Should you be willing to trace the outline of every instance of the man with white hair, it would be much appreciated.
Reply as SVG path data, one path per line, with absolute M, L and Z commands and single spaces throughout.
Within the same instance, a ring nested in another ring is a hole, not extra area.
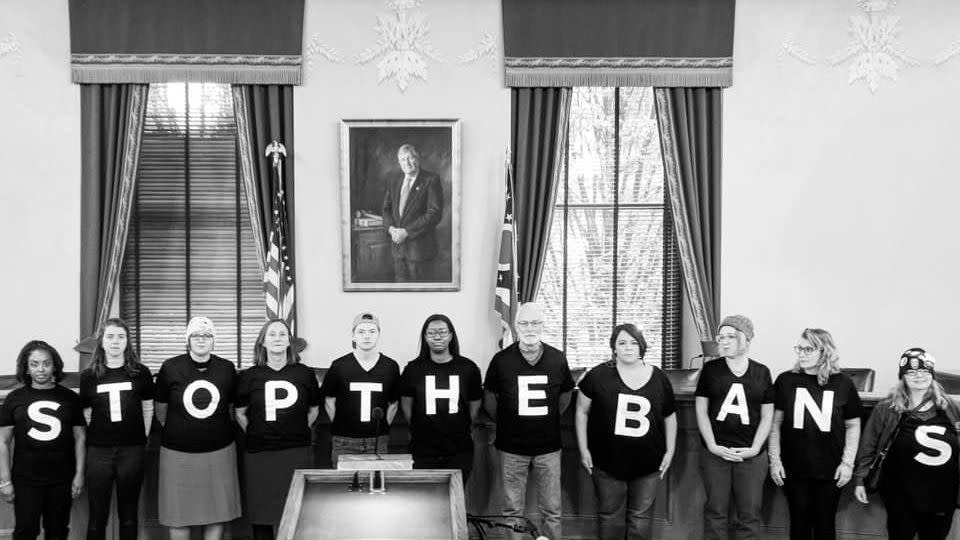
M 541 307 L 534 303 L 524 303 L 518 310 L 515 322 L 518 341 L 495 354 L 490 363 L 485 380 L 485 409 L 496 421 L 496 446 L 501 456 L 501 478 L 504 491 L 504 515 L 518 518 L 523 516 L 528 472 L 531 468 L 543 521 L 541 532 L 551 540 L 561 539 L 561 457 L 560 416 L 569 404 L 574 383 L 564 353 L 541 341 L 544 320 Z M 518 533 L 510 531 L 510 539 L 522 538 Z

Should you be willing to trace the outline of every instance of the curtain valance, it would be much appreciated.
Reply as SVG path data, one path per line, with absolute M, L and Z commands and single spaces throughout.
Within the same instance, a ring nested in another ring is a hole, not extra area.
M 505 82 L 508 87 L 570 86 L 726 87 L 732 85 L 732 59 L 735 0 L 516 0 L 502 0 L 505 74 Z
M 76 83 L 152 83 L 174 81 L 185 81 L 251 84 L 300 84 L 301 76 L 304 0 L 69 0 L 70 15 L 72 80 Z

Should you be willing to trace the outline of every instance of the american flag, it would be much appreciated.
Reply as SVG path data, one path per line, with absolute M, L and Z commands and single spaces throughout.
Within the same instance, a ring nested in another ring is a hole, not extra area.
M 296 333 L 294 304 L 295 298 L 294 273 L 288 257 L 287 235 L 288 221 L 285 201 L 281 154 L 286 155 L 285 147 L 277 141 L 273 141 L 267 148 L 267 155 L 273 155 L 273 167 L 276 177 L 276 197 L 274 208 L 264 275 L 264 287 L 267 316 L 271 319 L 283 319 L 289 324 L 292 334 Z
M 502 349 L 510 345 L 514 340 L 512 325 L 518 304 L 517 299 L 517 277 L 515 263 L 517 258 L 514 225 L 513 180 L 508 156 L 506 164 L 506 182 L 504 215 L 501 236 L 495 293 L 494 308 L 498 314 L 501 331 L 501 335 L 497 345 Z

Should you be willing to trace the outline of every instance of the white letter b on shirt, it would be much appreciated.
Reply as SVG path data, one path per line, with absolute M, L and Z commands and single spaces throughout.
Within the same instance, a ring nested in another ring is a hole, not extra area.
M 626 394 L 619 394 L 616 412 L 615 427 L 615 435 L 639 438 L 646 435 L 650 427 L 650 422 L 647 416 L 651 409 L 651 405 L 648 399 L 642 396 Z M 628 425 L 629 421 L 636 425 Z

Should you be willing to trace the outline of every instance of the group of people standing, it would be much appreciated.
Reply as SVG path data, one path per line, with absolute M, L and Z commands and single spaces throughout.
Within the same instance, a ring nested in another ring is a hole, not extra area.
M 37 538 L 42 523 L 46 539 L 67 538 L 71 503 L 85 487 L 89 493 L 88 539 L 104 538 L 113 489 L 117 490 L 120 540 L 134 540 L 138 533 L 138 501 L 144 474 L 144 446 L 154 414 L 162 427 L 158 493 L 159 519 L 174 540 L 187 540 L 193 527 L 202 526 L 205 540 L 220 539 L 225 523 L 241 515 L 241 492 L 255 539 L 273 539 L 293 470 L 312 467 L 311 429 L 322 405 L 331 420 L 333 464 L 342 455 L 386 451 L 390 424 L 400 408 L 410 424 L 414 468 L 461 469 L 465 483 L 473 465 L 472 425 L 482 405 L 494 421 L 504 515 L 522 521 L 528 484 L 532 481 L 542 519 L 541 532 L 549 539 L 561 539 L 561 417 L 578 385 L 575 424 L 581 463 L 591 476 L 598 501 L 597 537 L 603 540 L 650 538 L 654 498 L 675 454 L 677 429 L 676 401 L 666 373 L 644 361 L 648 345 L 639 327 L 619 324 L 610 335 L 611 360 L 591 368 L 576 385 L 563 353 L 542 341 L 543 313 L 533 303 L 520 306 L 515 323 L 517 341 L 494 355 L 483 379 L 477 364 L 461 355 L 456 331 L 448 316 L 431 314 L 421 328 L 419 355 L 403 368 L 379 350 L 380 321 L 373 313 L 361 313 L 353 320 L 353 351 L 334 361 L 320 385 L 313 370 L 299 363 L 286 322 L 272 319 L 263 326 L 254 346 L 254 365 L 238 374 L 233 363 L 213 354 L 216 332 L 211 320 L 195 316 L 186 327 L 187 353 L 165 360 L 155 380 L 130 347 L 128 326 L 118 318 L 106 321 L 90 365 L 81 374 L 79 394 L 61 386 L 63 360 L 45 341 L 27 342 L 17 358 L 17 377 L 24 385 L 9 394 L 0 409 L 0 496 L 15 505 L 15 539 Z M 785 491 L 790 512 L 790 539 L 833 539 L 840 489 L 853 480 L 857 500 L 868 502 L 864 481 L 878 452 L 885 456 L 879 492 L 886 505 L 890 539 L 944 539 L 948 533 L 960 489 L 958 438 L 960 410 L 934 378 L 934 358 L 921 349 L 908 349 L 900 359 L 899 382 L 889 399 L 877 405 L 861 436 L 862 403 L 852 380 L 840 371 L 835 343 L 826 330 L 805 329 L 795 347 L 796 365 L 773 380 L 769 368 L 748 357 L 755 330 L 748 317 L 725 317 L 716 336 L 720 357 L 703 365 L 695 393 L 696 420 L 703 443 L 699 467 L 705 489 L 704 538 L 760 538 L 762 491 L 767 476 Z M 235 422 L 244 432 L 239 472 Z

